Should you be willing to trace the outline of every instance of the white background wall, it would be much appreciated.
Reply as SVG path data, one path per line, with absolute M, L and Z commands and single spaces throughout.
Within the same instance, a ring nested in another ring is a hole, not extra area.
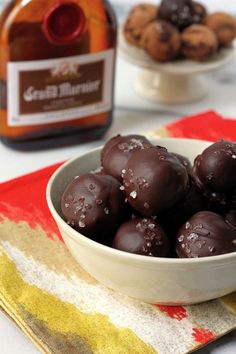
M 234 11 L 236 15 L 236 1 L 234 0 L 224 0 L 226 1 L 220 0 L 197 0 L 200 2 L 206 5 L 209 9 L 209 10 L 213 10 L 217 9 L 221 10 Z M 142 2 L 143 4 L 144 2 L 151 3 L 155 3 L 157 4 L 161 1 L 149 0 L 110 0 L 110 2 L 115 3 L 127 4 L 128 3 L 132 5 L 134 3 L 138 3 Z
M 210 9 L 208 10 L 213 10 L 217 9 L 221 10 L 230 11 L 234 12 L 236 16 L 236 1 L 234 0 L 224 0 L 226 1 L 220 0 L 198 0 L 205 4 Z M 124 5 L 126 7 L 130 7 L 134 3 L 146 2 L 159 3 L 159 1 L 151 0 L 110 0 L 111 3 Z M 9 0 L 0 0 L 0 8 L 5 4 L 11 1 Z M 93 0 L 89 0 L 92 5 Z

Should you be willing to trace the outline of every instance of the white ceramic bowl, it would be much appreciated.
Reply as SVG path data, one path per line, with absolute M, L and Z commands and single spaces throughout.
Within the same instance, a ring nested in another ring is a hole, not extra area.
M 69 161 L 57 170 L 49 181 L 47 189 L 47 202 L 53 216 L 60 230 L 62 236 L 71 253 L 84 269 L 100 282 L 113 289 L 127 295 L 146 302 L 172 305 L 183 304 L 194 304 L 226 295 L 236 290 L 236 252 L 224 255 L 195 259 L 182 259 L 154 258 L 131 254 L 119 251 L 102 245 L 93 241 L 74 230 L 62 219 L 60 208 L 60 200 L 63 192 L 68 183 L 77 175 L 89 172 L 97 168 L 100 164 L 100 155 L 101 147 Z M 210 143 L 197 140 L 179 139 L 159 139 L 152 142 L 166 147 L 171 151 L 186 155 L 193 161 L 194 157 L 203 151 Z

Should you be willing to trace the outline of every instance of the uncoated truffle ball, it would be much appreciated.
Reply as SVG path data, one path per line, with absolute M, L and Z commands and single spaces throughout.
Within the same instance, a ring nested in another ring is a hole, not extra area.
M 68 186 L 62 196 L 61 203 L 62 214 L 69 225 L 86 236 L 97 241 L 104 241 L 104 236 L 113 238 L 115 232 L 123 220 L 126 210 L 124 193 L 121 189 L 121 184 L 114 178 L 110 176 L 89 174 L 85 174 L 74 179 Z
M 236 23 L 234 17 L 226 13 L 222 12 L 216 12 L 206 17 L 205 21 L 206 25 L 210 28 L 215 32 L 218 39 L 220 45 L 225 46 L 227 46 L 231 44 L 234 39 L 236 35 Z
M 130 205 L 142 215 L 149 216 L 157 215 L 160 211 L 171 207 L 181 199 L 182 199 L 187 191 L 189 180 L 186 168 L 181 164 L 177 158 L 170 153 L 164 148 L 152 146 L 135 152 L 128 161 L 124 172 L 124 182 L 125 192 Z
M 207 27 L 203 25 L 192 25 L 183 31 L 182 36 L 182 44 L 181 51 L 184 56 L 189 59 L 197 61 L 205 61 L 211 58 L 217 51 L 218 47 L 218 43 L 217 38 L 215 34 L 212 30 Z
M 169 243 L 167 236 L 161 226 L 157 224 L 154 220 L 146 218 L 141 218 L 132 220 L 122 225 L 118 230 L 113 242 L 113 247 L 119 250 L 135 254 L 156 257 L 167 257 L 169 253 L 170 248 Z
M 153 22 L 146 27 L 143 33 L 141 40 L 141 45 L 153 59 L 161 61 L 167 61 L 176 58 L 179 53 L 181 44 L 180 34 L 176 28 L 166 21 L 159 20 L 154 22 Z
M 129 158 L 135 151 L 144 149 L 147 147 L 153 145 L 144 136 L 138 135 L 132 135 L 124 136 L 118 135 L 107 142 L 104 147 L 101 154 L 101 162 L 104 169 L 104 172 L 116 178 L 120 181 L 122 181 L 122 172 L 124 169 Z
M 129 14 L 124 26 L 124 35 L 127 41 L 132 44 L 136 46 L 140 46 L 140 41 L 143 31 L 148 24 L 156 19 L 158 10 L 157 6 L 155 6 L 151 4 L 139 4 L 134 7 Z
M 195 159 L 193 170 L 193 176 L 196 181 L 204 186 L 214 192 L 223 193 L 230 193 L 236 190 L 236 143 L 224 140 L 221 140 L 211 145 L 211 146 L 204 150 L 204 152 Z
M 193 258 L 219 255 L 234 252 L 236 251 L 236 231 L 228 225 L 222 216 L 209 211 L 203 211 L 196 214 L 181 227 L 177 235 L 176 248 L 177 255 L 181 258 Z

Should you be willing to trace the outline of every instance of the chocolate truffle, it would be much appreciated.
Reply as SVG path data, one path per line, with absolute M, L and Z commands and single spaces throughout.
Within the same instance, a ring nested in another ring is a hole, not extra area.
M 155 221 L 151 219 L 140 218 L 138 219 L 132 220 L 122 225 L 118 230 L 114 239 L 113 243 L 113 247 L 119 250 L 135 254 L 156 257 L 167 257 L 169 253 L 169 242 L 167 236 L 162 228 Z
M 124 169 L 128 160 L 132 155 L 135 151 L 144 149 L 152 144 L 144 136 L 136 135 L 132 135 L 124 136 L 118 135 L 107 142 L 104 147 L 101 154 L 101 162 L 105 172 L 106 173 L 116 178 L 120 181 L 122 181 L 122 172 Z
M 158 13 L 158 17 L 171 23 L 177 27 L 181 30 L 186 27 L 190 26 L 194 21 L 193 19 L 195 14 L 193 1 L 187 0 L 163 0 L 160 5 Z
M 232 210 L 230 211 L 225 215 L 225 219 L 228 224 L 232 227 L 233 227 L 236 232 L 236 210 Z
M 141 45 L 152 58 L 159 61 L 168 61 L 174 59 L 178 56 L 180 50 L 181 42 L 180 35 L 177 29 L 169 23 L 162 20 L 157 21 L 153 22 L 146 27 L 143 33 L 141 40 Z
M 205 61 L 211 58 L 217 51 L 218 47 L 218 43 L 217 38 L 214 32 L 209 28 L 203 25 L 192 25 L 183 31 L 182 36 L 182 44 L 181 51 L 184 56 L 189 59 L 197 61 Z
M 158 215 L 158 219 L 160 223 L 168 233 L 171 238 L 175 237 L 177 232 L 182 225 L 191 217 L 198 212 L 202 211 L 207 209 L 207 201 L 204 197 L 200 190 L 196 186 L 194 181 L 190 177 L 190 182 L 188 190 L 186 194 L 183 199 L 182 199 L 173 207 L 164 211 Z
M 171 207 L 184 197 L 187 191 L 189 180 L 186 168 L 180 163 L 178 159 L 164 148 L 152 146 L 142 150 L 136 151 L 130 158 L 127 163 L 124 173 L 124 185 L 127 198 L 131 206 L 144 216 L 150 216 L 157 215 L 160 211 Z
M 223 217 L 215 213 L 208 211 L 203 211 L 196 214 L 181 227 L 177 235 L 176 248 L 177 255 L 181 258 L 192 258 L 214 256 L 234 252 L 236 252 L 236 231 L 226 223 Z
M 224 193 L 229 193 L 233 194 L 236 189 L 236 143 L 224 140 L 222 140 L 213 144 L 209 147 L 200 155 L 195 159 L 193 170 L 193 177 L 200 186 L 202 185 L 208 189 L 213 192 Z
M 199 184 L 200 188 L 199 188 L 206 199 L 208 203 L 208 209 L 222 215 L 228 210 L 231 203 L 231 196 L 227 194 L 223 193 L 215 192 L 210 190 L 203 186 L 204 185 Z
M 129 14 L 124 26 L 124 35 L 127 41 L 132 44 L 136 46 L 140 46 L 140 41 L 143 31 L 148 24 L 156 19 L 157 15 L 158 8 L 155 6 L 151 4 L 139 4 L 134 7 Z
M 186 169 L 188 172 L 189 173 L 192 169 L 192 165 L 189 159 L 186 157 L 180 154 L 174 153 L 172 153 L 179 161 Z
M 121 184 L 114 178 L 110 176 L 105 176 L 90 174 L 85 174 L 74 179 L 68 186 L 63 194 L 61 201 L 61 208 L 63 216 L 70 226 L 84 235 L 96 241 L 109 241 L 108 237 L 113 238 L 114 234 L 124 219 L 126 213 L 125 198 L 124 193 L 121 189 Z
M 231 195 L 230 202 L 230 208 L 228 209 L 232 210 L 236 210 L 236 189 L 233 193 L 233 195 Z
M 202 23 L 203 23 L 207 15 L 207 11 L 206 9 L 201 3 L 193 1 L 194 12 L 193 21 L 195 24 Z
M 97 169 L 90 172 L 91 173 L 97 175 L 106 175 L 105 171 L 104 171 L 103 167 L 101 167 L 97 168 Z
M 227 46 L 231 44 L 234 39 L 236 35 L 236 25 L 234 17 L 226 13 L 222 12 L 216 12 L 206 17 L 205 22 L 208 27 L 214 31 L 218 39 L 220 45 L 223 46 Z

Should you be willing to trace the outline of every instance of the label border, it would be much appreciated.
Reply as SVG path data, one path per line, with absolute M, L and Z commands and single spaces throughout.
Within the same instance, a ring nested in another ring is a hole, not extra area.
M 7 100 L 8 114 L 7 116 L 8 126 L 13 127 L 43 125 L 65 121 L 70 121 L 85 118 L 91 115 L 106 112 L 112 108 L 113 98 L 113 85 L 114 75 L 113 71 L 114 63 L 114 57 L 115 53 L 114 49 L 110 49 L 98 53 L 59 58 L 55 59 L 30 61 L 13 62 L 9 62 L 7 66 L 8 85 L 7 90 Z M 68 108 L 64 110 L 40 113 L 36 113 L 21 115 L 19 111 L 20 107 L 19 100 L 19 71 L 41 70 L 50 69 L 63 60 L 69 60 L 73 62 L 79 62 L 81 64 L 92 63 L 101 60 L 105 61 L 104 67 L 105 69 L 103 75 L 103 101 L 96 104 L 87 105 L 76 108 Z M 14 118 L 17 117 L 17 123 Z M 51 118 L 47 117 L 51 115 Z

